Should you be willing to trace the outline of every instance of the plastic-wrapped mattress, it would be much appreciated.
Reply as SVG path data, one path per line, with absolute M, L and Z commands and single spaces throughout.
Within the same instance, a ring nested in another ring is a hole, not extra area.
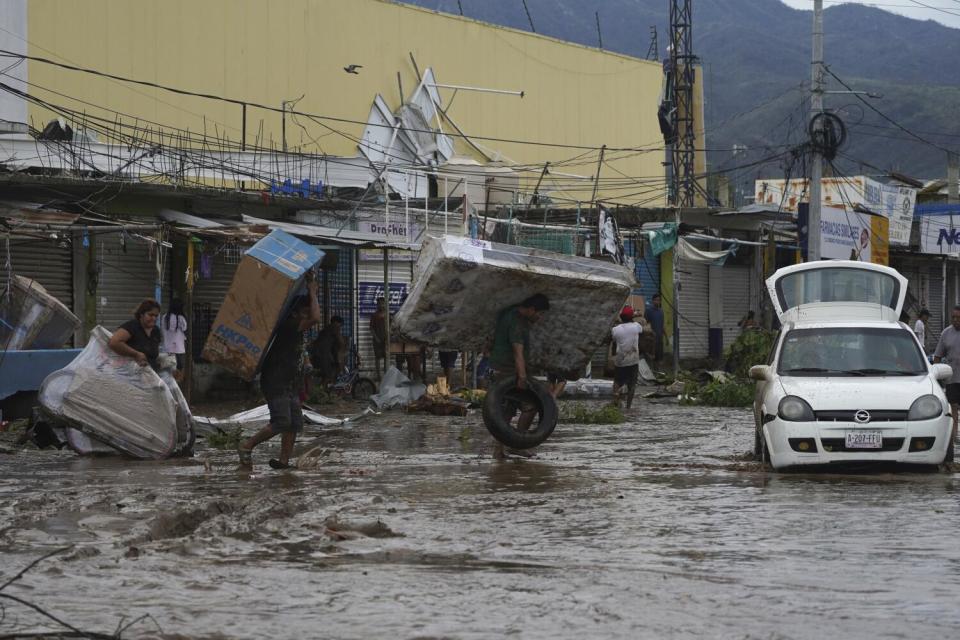
M 543 293 L 550 301 L 551 309 L 531 332 L 531 366 L 559 374 L 574 375 L 584 367 L 609 337 L 609 331 L 633 287 L 634 277 L 629 268 L 598 260 L 464 238 L 446 236 L 428 239 L 423 245 L 416 267 L 414 286 L 396 316 L 393 327 L 405 338 L 440 348 L 481 351 L 491 342 L 498 312 L 536 293 Z
M 138 458 L 161 459 L 190 451 L 194 440 L 191 411 L 175 382 L 166 371 L 158 375 L 150 366 L 140 366 L 131 358 L 118 355 L 109 348 L 110 332 L 99 326 L 92 331 L 88 345 L 68 366 L 49 375 L 42 383 L 38 398 L 43 409 L 56 420 L 122 452 Z

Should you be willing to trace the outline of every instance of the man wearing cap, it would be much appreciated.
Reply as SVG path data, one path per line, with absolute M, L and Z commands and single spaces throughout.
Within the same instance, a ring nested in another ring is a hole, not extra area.
M 616 368 L 614 379 L 614 401 L 619 407 L 622 388 L 627 387 L 626 409 L 631 408 L 638 376 L 640 358 L 639 345 L 639 337 L 643 331 L 642 326 L 634 321 L 634 309 L 628 305 L 621 310 L 620 317 L 620 323 L 611 329 L 612 339 L 611 347 L 614 351 L 614 364 Z

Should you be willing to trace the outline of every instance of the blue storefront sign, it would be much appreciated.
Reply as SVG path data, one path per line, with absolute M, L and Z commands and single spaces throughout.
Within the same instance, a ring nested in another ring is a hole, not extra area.
M 360 315 L 371 315 L 375 313 L 376 309 L 376 300 L 384 296 L 384 282 L 364 282 L 362 281 L 358 283 L 358 296 L 359 298 L 358 307 Z M 407 283 L 390 283 L 389 308 L 391 313 L 397 312 L 407 296 Z

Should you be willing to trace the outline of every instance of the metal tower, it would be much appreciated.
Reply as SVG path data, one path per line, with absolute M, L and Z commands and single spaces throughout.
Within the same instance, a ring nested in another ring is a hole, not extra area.
M 677 138 L 672 146 L 671 159 L 672 177 L 671 204 L 681 207 L 693 207 L 696 188 L 695 165 L 695 138 L 693 92 L 695 78 L 692 30 L 692 0 L 670 0 L 670 89 L 674 107 L 671 114 L 671 124 Z

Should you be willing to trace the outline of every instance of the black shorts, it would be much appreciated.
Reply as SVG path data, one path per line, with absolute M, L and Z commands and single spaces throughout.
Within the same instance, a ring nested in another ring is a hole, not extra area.
M 438 355 L 441 368 L 446 369 L 451 369 L 455 366 L 459 353 L 458 351 L 439 351 Z
M 298 393 L 293 391 L 287 391 L 267 398 L 267 402 L 270 416 L 270 425 L 275 432 L 285 432 L 300 433 L 303 428 L 303 416 Z
M 636 364 L 622 367 L 616 367 L 614 378 L 614 384 L 619 387 L 625 385 L 635 385 L 638 377 L 639 365 Z
M 960 404 L 960 383 L 950 383 L 945 386 L 945 390 L 947 399 L 950 404 Z

